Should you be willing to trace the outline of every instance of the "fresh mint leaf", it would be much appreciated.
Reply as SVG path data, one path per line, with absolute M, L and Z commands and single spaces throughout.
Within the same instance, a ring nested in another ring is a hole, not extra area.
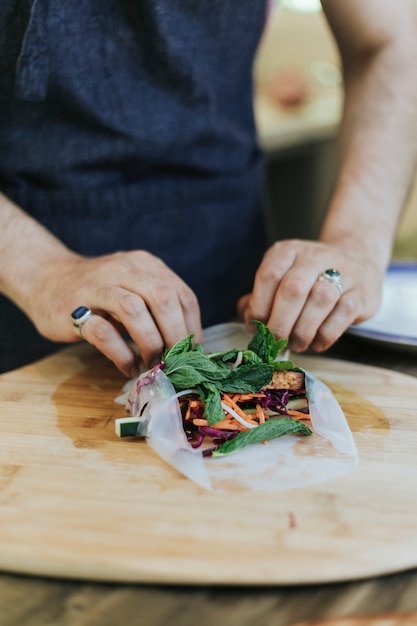
M 274 361 L 272 364 L 275 372 L 276 371 L 285 371 L 289 370 L 294 371 L 304 371 L 294 365 L 291 360 L 277 360 L 279 361 Z
M 180 354 L 189 352 L 193 350 L 193 341 L 194 335 L 192 334 L 187 337 L 179 341 L 166 351 L 165 352 L 162 359 L 165 363 L 171 358 Z
M 218 389 L 215 384 L 205 382 L 197 386 L 201 399 L 205 402 L 204 415 L 207 420 L 209 425 L 213 426 L 217 423 L 225 418 L 221 403 L 221 398 L 219 389 Z
M 273 375 L 273 367 L 264 363 L 257 363 L 253 364 L 242 365 L 231 371 L 222 383 L 222 389 L 224 392 L 235 393 L 254 393 L 259 392 L 262 387 L 270 383 Z
M 213 360 L 219 361 L 233 365 L 236 361 L 240 352 L 241 352 L 242 356 L 241 364 L 249 364 L 262 363 L 261 359 L 256 353 L 251 350 L 246 349 L 244 350 L 232 349 L 225 352 L 209 353 L 208 356 Z
M 230 370 L 225 364 L 218 364 L 211 361 L 206 354 L 196 351 L 190 351 L 171 356 L 166 359 L 164 372 L 177 390 L 185 389 L 204 382 L 214 382 L 223 380 L 229 374 Z
M 253 429 L 239 433 L 236 437 L 221 444 L 218 448 L 213 451 L 213 456 L 220 456 L 240 450 L 250 445 L 267 441 L 286 435 L 293 434 L 309 435 L 313 432 L 307 425 L 300 421 L 289 418 L 280 418 L 276 419 L 271 419 Z
M 253 364 L 262 363 L 262 360 L 256 352 L 255 352 L 251 350 L 247 349 L 242 352 L 242 363 L 245 364 Z
M 271 330 L 266 325 L 259 321 L 252 320 L 258 330 L 248 345 L 248 349 L 256 353 L 264 363 L 272 363 L 283 349 L 288 345 L 288 339 L 282 339 L 280 340 L 276 339 Z
M 239 350 L 236 349 L 232 349 L 225 352 L 207 353 L 209 358 L 216 361 L 225 363 L 232 362 L 236 361 L 239 351 Z

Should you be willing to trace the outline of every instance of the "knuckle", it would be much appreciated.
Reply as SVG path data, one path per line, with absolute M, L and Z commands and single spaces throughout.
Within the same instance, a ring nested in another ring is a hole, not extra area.
M 283 294 L 287 297 L 293 300 L 299 299 L 305 292 L 306 286 L 305 279 L 304 275 L 298 272 L 294 271 L 282 280 L 282 288 Z
M 136 295 L 132 293 L 128 292 L 129 293 L 123 293 L 118 295 L 119 304 L 121 308 L 122 312 L 125 316 L 133 317 L 137 317 L 141 312 L 143 308 L 142 302 L 140 298 Z
M 293 253 L 297 251 L 299 244 L 299 240 L 295 239 L 284 239 L 276 241 L 271 247 L 270 250 L 277 252 L 281 255 L 282 254 Z
M 359 312 L 359 303 L 357 299 L 353 296 L 347 294 L 340 299 L 339 305 L 341 313 L 343 314 L 345 318 L 353 318 L 357 316 Z
M 317 283 L 317 288 L 313 292 L 315 300 L 321 305 L 327 307 L 334 303 L 336 296 L 336 288 L 331 285 L 325 285 L 321 283 Z
M 276 264 L 270 262 L 266 263 L 262 263 L 256 274 L 256 279 L 262 283 L 273 283 L 275 284 L 279 282 L 281 278 L 281 274 Z
M 126 257 L 129 261 L 129 263 L 140 264 L 152 262 L 157 260 L 157 258 L 149 252 L 145 250 L 133 250 L 126 253 Z
M 101 319 L 97 319 L 93 318 L 95 319 L 89 320 L 90 327 L 88 331 L 90 335 L 91 339 L 94 344 L 98 344 L 103 345 L 109 343 L 113 337 L 114 331 L 113 327 L 108 323 Z
M 190 308 L 198 306 L 198 300 L 196 294 L 190 289 L 185 289 L 181 297 L 181 299 L 183 303 L 186 308 Z
M 178 303 L 178 298 L 176 292 L 170 288 L 165 285 L 159 285 L 154 288 L 153 292 L 155 301 L 159 308 L 170 309 Z
M 123 253 L 119 252 L 102 257 L 101 258 L 101 267 L 104 278 L 111 276 L 116 272 L 120 273 L 120 269 L 127 265 L 127 261 Z

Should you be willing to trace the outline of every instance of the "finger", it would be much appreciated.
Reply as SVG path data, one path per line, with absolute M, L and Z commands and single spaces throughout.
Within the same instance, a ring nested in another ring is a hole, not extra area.
M 340 293 L 336 287 L 328 282 L 324 281 L 316 281 L 311 289 L 304 306 L 289 335 L 289 348 L 297 353 L 306 350 L 315 337 L 319 328 L 334 309 L 337 304 L 340 297 Z
M 167 289 L 166 285 L 159 285 L 153 288 L 152 294 L 145 295 L 145 302 L 158 328 L 163 340 L 164 347 L 171 346 L 188 335 L 189 327 L 186 320 L 182 303 L 180 299 L 179 294 L 175 288 Z
M 294 326 L 302 311 L 305 305 L 313 286 L 317 279 L 316 271 L 311 265 L 310 267 L 299 261 L 294 267 L 289 270 L 283 278 L 276 293 L 269 318 L 266 323 L 277 338 L 285 338 L 290 336 Z
M 171 345 L 193 333 L 198 341 L 202 341 L 202 330 L 199 305 L 196 296 L 188 286 L 158 258 L 142 251 L 136 251 L 125 255 L 109 259 L 109 275 L 114 271 L 114 261 L 123 262 L 122 271 L 118 271 L 117 280 L 104 294 L 110 304 L 103 301 L 103 308 L 108 310 L 110 305 L 112 315 L 124 323 L 134 339 L 147 352 L 156 354 L 158 347 L 157 330 L 162 338 L 162 347 Z M 147 331 L 151 333 L 148 341 L 141 336 L 141 325 L 138 321 L 142 315 L 146 318 Z M 154 318 L 155 330 L 150 330 L 147 312 Z M 147 309 L 146 313 L 140 300 L 144 302 Z
M 170 346 L 189 335 L 194 334 L 197 340 L 202 340 L 202 333 L 199 304 L 195 295 L 181 280 L 174 278 L 169 289 L 166 284 L 160 284 L 155 286 L 151 293 L 147 293 L 144 297 L 146 304 L 158 326 L 166 346 Z
M 187 288 L 185 292 L 180 295 L 180 299 L 182 307 L 185 323 L 187 330 L 186 336 L 194 333 L 195 341 L 199 343 L 203 343 L 203 334 L 200 310 L 198 299 L 192 290 Z
M 165 347 L 165 341 L 160 331 L 143 298 L 132 292 L 119 288 L 113 288 L 104 294 L 104 302 L 107 310 L 113 318 L 123 325 L 129 335 L 139 348 L 140 355 L 145 367 L 149 367 L 153 365 L 160 359 Z
M 136 356 L 133 351 L 127 344 L 116 329 L 110 322 L 99 315 L 93 315 L 90 319 L 83 324 L 81 328 L 81 337 L 93 345 L 115 364 L 124 375 L 128 377 L 133 377 L 137 375 L 138 371 Z
M 190 334 L 188 324 L 185 317 L 182 304 L 175 289 L 169 289 L 165 286 L 158 285 L 153 288 L 153 294 L 142 297 L 125 289 L 113 289 L 110 297 L 106 298 L 108 309 L 113 317 L 123 324 L 129 334 L 138 346 L 145 366 L 149 367 L 160 359 L 165 348 L 172 345 Z M 191 320 L 190 324 L 196 325 L 196 313 L 195 308 L 190 313 Z M 201 322 L 197 324 L 197 335 L 200 341 L 202 335 Z M 189 299 L 197 309 L 199 316 L 199 310 L 195 300 L 190 297 Z
M 281 246 L 282 252 L 277 254 L 278 246 L 273 246 L 266 254 L 255 276 L 254 286 L 252 295 L 245 313 L 245 320 L 247 324 L 253 319 L 257 319 L 266 323 L 270 316 L 278 289 L 284 277 L 292 266 L 295 259 L 295 254 L 292 249 L 286 250 L 286 246 Z
M 250 300 L 252 296 L 252 294 L 245 294 L 244 296 L 240 297 L 237 303 L 237 314 L 239 318 L 244 319 L 245 319 L 246 313 L 250 305 Z
M 310 346 L 316 351 L 324 351 L 329 347 L 345 332 L 348 327 L 356 321 L 360 307 L 359 299 L 355 296 L 354 292 L 345 292 L 340 298 L 331 314 L 323 322 L 318 329 L 315 337 Z

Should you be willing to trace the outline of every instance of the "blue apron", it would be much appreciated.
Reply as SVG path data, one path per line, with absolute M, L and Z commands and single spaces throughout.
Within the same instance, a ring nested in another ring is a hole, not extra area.
M 146 249 L 164 260 L 197 293 L 205 326 L 232 318 L 238 297 L 250 289 L 266 244 L 261 206 L 262 162 L 257 142 L 252 107 L 252 63 L 265 20 L 265 3 L 258 0 L 139 0 L 2 0 L 0 8 L 0 190 L 54 233 L 73 250 L 86 255 L 99 255 L 121 250 Z M 40 337 L 28 319 L 4 297 L 0 301 L 1 370 L 16 367 L 57 349 L 57 345 Z

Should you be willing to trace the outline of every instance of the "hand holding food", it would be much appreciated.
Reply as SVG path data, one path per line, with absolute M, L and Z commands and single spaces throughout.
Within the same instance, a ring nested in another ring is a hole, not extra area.
M 310 346 L 317 351 L 326 350 L 351 324 L 361 322 L 373 315 L 378 308 L 385 267 L 375 258 L 366 256 L 366 251 L 348 250 L 326 243 L 296 240 L 276 242 L 267 252 L 257 272 L 252 293 L 241 298 L 238 305 L 239 314 L 249 326 L 252 319 L 258 319 L 265 323 L 278 338 L 289 337 L 289 347 L 296 352 L 305 350 Z
M 73 342 L 81 337 L 98 348 L 127 376 L 134 376 L 137 372 L 136 355 L 127 341 L 126 334 L 137 344 L 143 361 L 148 367 L 159 358 L 164 349 L 190 333 L 194 333 L 197 339 L 201 339 L 201 328 L 198 303 L 194 294 L 183 281 L 158 258 L 144 251 L 134 251 L 92 258 L 88 258 L 73 254 L 64 255 L 62 262 L 49 264 L 34 277 L 31 287 L 32 297 L 28 299 L 29 314 L 41 334 L 54 341 Z

